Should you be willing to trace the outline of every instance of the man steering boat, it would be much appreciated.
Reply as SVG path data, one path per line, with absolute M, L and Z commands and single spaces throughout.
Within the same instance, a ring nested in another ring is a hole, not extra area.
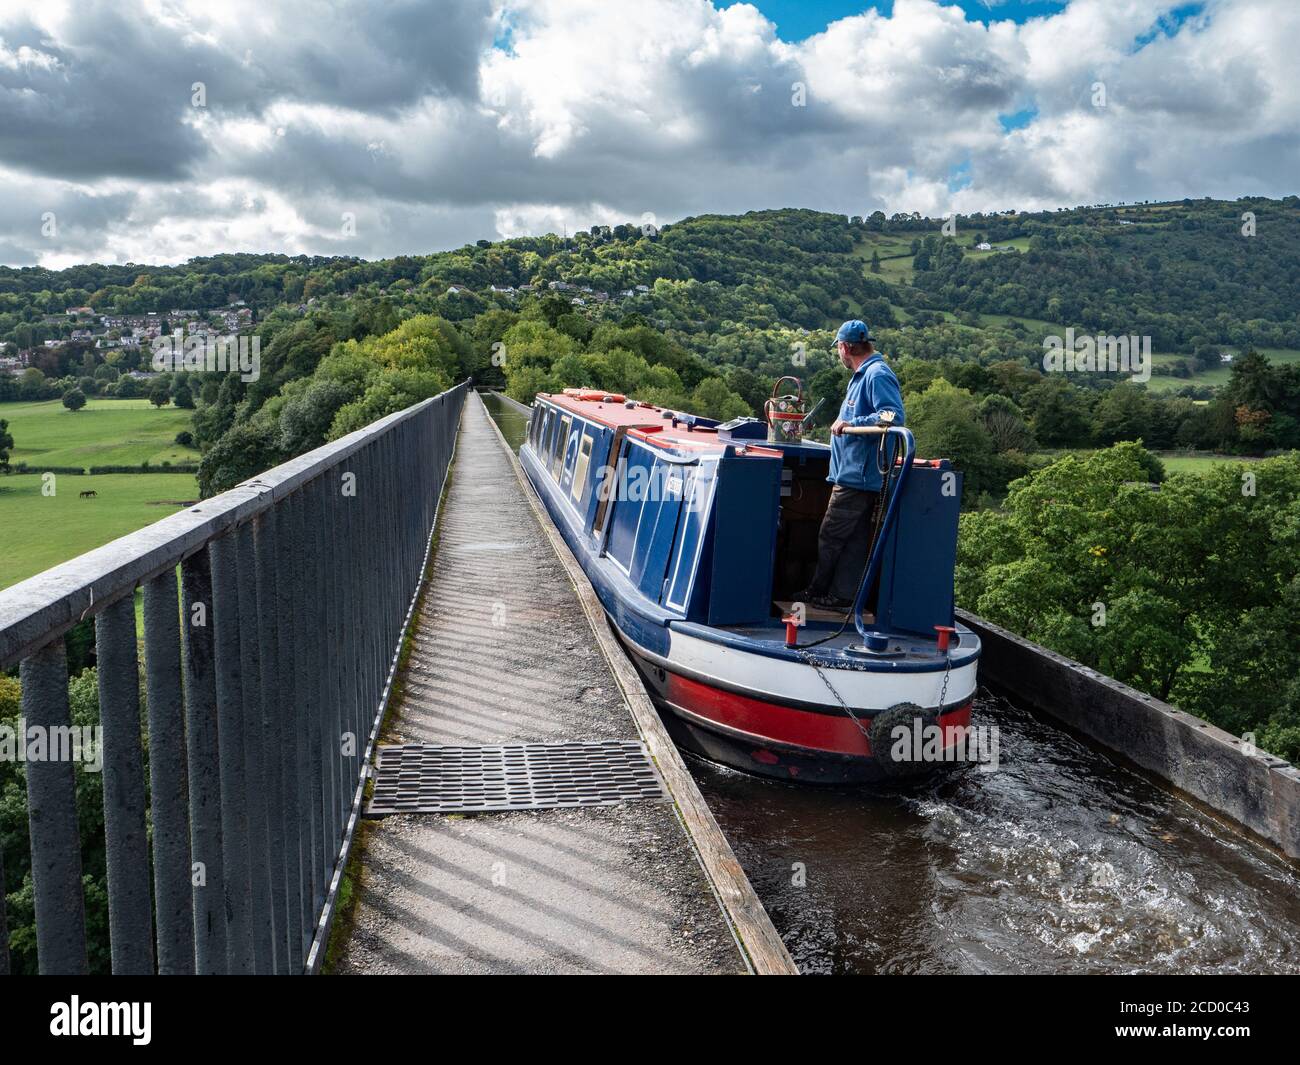
M 823 609 L 845 610 L 851 607 L 867 558 L 882 482 L 876 454 L 883 438 L 876 435 L 845 434 L 845 428 L 889 424 L 904 425 L 905 417 L 900 387 L 896 375 L 875 347 L 867 324 L 859 319 L 844 322 L 835 336 L 838 359 L 852 373 L 837 419 L 831 427 L 832 441 L 828 480 L 834 485 L 819 531 L 817 566 L 810 584 L 797 598 Z

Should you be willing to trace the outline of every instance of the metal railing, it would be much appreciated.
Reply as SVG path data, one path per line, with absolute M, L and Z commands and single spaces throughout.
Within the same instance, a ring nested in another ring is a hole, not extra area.
M 881 569 L 884 549 L 897 514 L 898 503 L 908 479 L 916 450 L 914 436 L 906 427 L 888 424 L 884 425 L 845 428 L 845 432 L 852 435 L 880 435 L 876 458 L 882 474 L 882 494 L 889 483 L 888 470 L 897 462 L 897 451 L 886 447 L 889 437 L 898 437 L 903 451 L 901 465 L 887 500 L 882 497 L 878 505 L 886 507 L 884 518 L 875 540 L 867 566 L 854 599 L 853 614 L 856 629 L 865 643 L 869 632 L 863 620 L 863 610 Z
M 58 730 L 71 725 L 64 633 L 93 615 L 97 648 L 110 946 L 113 973 L 291 973 L 318 969 L 337 888 L 362 800 L 364 774 L 419 589 L 468 385 L 461 384 L 83 556 L 0 592 L 0 669 L 21 661 L 22 715 L 28 728 Z M 83 973 L 88 966 L 74 764 L 64 759 L 28 761 L 26 767 L 38 969 L 43 973 Z M 142 587 L 149 772 L 145 781 L 134 590 Z M 0 973 L 8 969 L 3 876 L 0 866 Z

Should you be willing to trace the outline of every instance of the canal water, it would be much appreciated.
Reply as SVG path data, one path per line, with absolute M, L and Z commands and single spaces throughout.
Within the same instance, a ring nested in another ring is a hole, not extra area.
M 997 770 L 964 769 L 927 783 L 884 789 L 822 789 L 763 780 L 687 755 L 699 787 L 803 973 L 1300 973 L 1300 871 L 1092 747 L 994 694 L 980 691 L 972 722 L 1000 730 Z M 484 399 L 516 449 L 523 437 L 524 417 L 495 396 Z

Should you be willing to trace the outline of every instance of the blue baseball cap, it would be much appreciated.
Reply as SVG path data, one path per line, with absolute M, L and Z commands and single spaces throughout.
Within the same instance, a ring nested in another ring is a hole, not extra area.
M 855 319 L 843 323 L 836 334 L 836 342 L 859 343 L 872 340 L 868 326 L 864 321 Z

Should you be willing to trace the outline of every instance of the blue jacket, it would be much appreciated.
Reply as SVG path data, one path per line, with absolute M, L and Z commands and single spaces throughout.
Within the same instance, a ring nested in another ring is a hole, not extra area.
M 838 417 L 852 426 L 869 426 L 877 424 L 879 412 L 886 410 L 894 411 L 894 425 L 904 425 L 904 411 L 899 383 L 893 371 L 878 353 L 874 353 L 853 373 Z M 881 437 L 845 435 L 831 437 L 831 457 L 828 481 L 845 487 L 869 491 L 879 491 L 882 481 L 877 465 L 877 452 Z

